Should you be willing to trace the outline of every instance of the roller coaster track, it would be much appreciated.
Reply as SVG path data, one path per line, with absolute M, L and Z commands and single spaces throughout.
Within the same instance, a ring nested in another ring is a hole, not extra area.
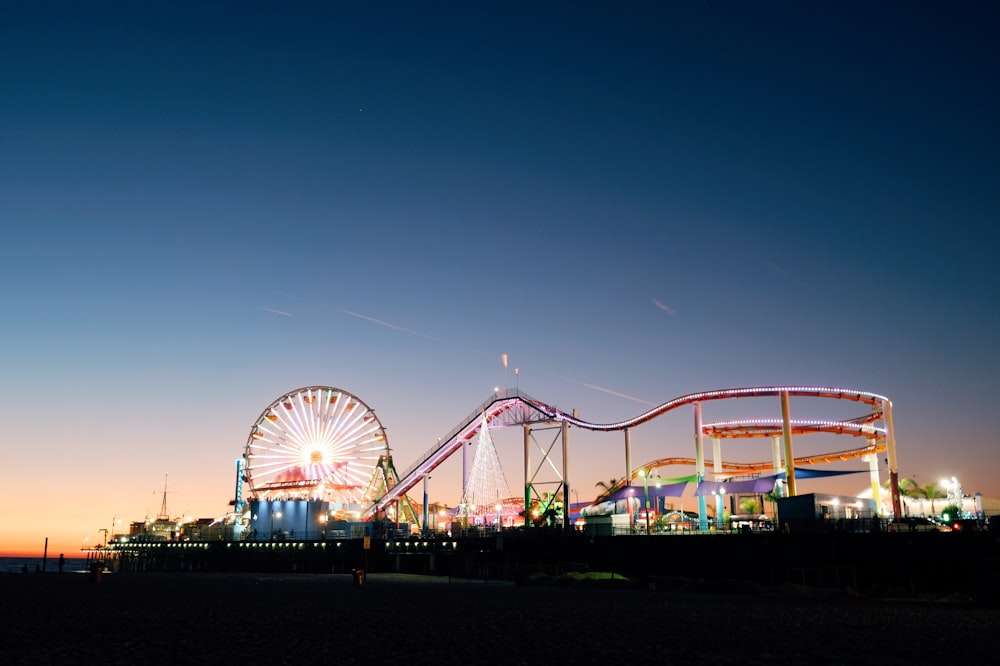
M 795 465 L 813 464 L 854 458 L 885 449 L 885 431 L 872 425 L 883 418 L 884 406 L 890 401 L 886 397 L 868 392 L 841 388 L 797 386 L 772 386 L 766 387 L 724 389 L 687 394 L 670 400 L 627 420 L 602 424 L 585 421 L 556 407 L 537 400 L 518 390 L 497 391 L 404 472 L 396 485 L 365 509 L 363 516 L 369 517 L 399 499 L 445 460 L 476 436 L 483 419 L 492 427 L 509 427 L 532 423 L 549 424 L 564 422 L 581 429 L 600 432 L 621 431 L 641 425 L 667 413 L 687 405 L 714 400 L 770 396 L 809 397 L 855 401 L 870 405 L 872 411 L 859 417 L 842 421 L 796 421 L 791 424 L 793 434 L 824 432 L 866 437 L 880 441 L 877 445 L 797 459 Z M 762 437 L 780 435 L 782 431 L 781 420 L 758 419 L 703 425 L 703 434 L 712 437 Z M 763 463 L 723 463 L 723 469 L 745 472 L 773 468 L 773 462 Z
M 867 455 L 880 453 L 886 450 L 885 443 L 839 451 L 793 458 L 795 467 L 801 467 L 819 464 L 857 459 Z M 721 467 L 724 471 L 748 474 L 774 470 L 773 461 L 749 462 L 743 462 L 721 461 Z M 635 470 L 632 475 L 633 479 L 640 477 L 639 470 L 651 470 L 657 468 L 671 466 L 696 466 L 696 459 L 687 457 L 670 457 L 659 459 L 645 463 Z M 705 466 L 711 466 L 712 460 L 707 460 Z

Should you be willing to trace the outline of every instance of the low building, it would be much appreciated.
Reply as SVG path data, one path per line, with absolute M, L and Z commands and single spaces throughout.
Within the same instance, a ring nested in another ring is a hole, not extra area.
M 800 533 L 838 531 L 867 532 L 880 527 L 881 523 L 878 517 L 876 504 L 873 500 L 847 496 L 812 493 L 777 499 L 778 529 Z

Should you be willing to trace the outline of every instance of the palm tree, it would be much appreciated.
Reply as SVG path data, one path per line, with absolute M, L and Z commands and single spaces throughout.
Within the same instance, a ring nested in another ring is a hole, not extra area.
M 768 492 L 763 494 L 762 498 L 771 504 L 772 514 L 771 519 L 776 521 L 777 513 L 777 508 L 776 504 L 779 497 L 774 490 Z
M 932 515 L 936 515 L 934 500 L 947 497 L 946 492 L 939 488 L 937 483 L 926 484 L 922 486 L 917 483 L 915 479 L 907 477 L 899 480 L 900 493 L 909 497 L 922 498 L 930 501 L 930 509 Z
M 915 479 L 908 477 L 899 478 L 898 485 L 900 494 L 909 497 L 918 497 L 917 489 L 920 488 Z
M 619 478 L 613 477 L 608 481 L 598 481 L 594 486 L 602 490 L 601 491 L 595 500 L 595 503 L 600 501 L 604 498 L 609 495 L 621 485 L 624 483 L 624 478 Z
M 925 497 L 930 501 L 931 513 L 937 515 L 934 506 L 934 499 L 942 499 L 947 497 L 947 492 L 938 487 L 938 483 L 932 483 L 921 486 Z

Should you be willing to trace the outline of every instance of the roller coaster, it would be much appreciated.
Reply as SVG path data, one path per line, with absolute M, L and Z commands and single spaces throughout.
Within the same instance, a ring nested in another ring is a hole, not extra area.
M 570 497 L 569 428 L 624 434 L 626 470 L 630 471 L 621 483 L 628 486 L 635 477 L 669 465 L 695 466 L 693 478 L 703 482 L 710 468 L 715 477 L 781 472 L 790 495 L 796 495 L 796 469 L 821 463 L 866 458 L 871 466 L 873 491 L 877 493 L 877 454 L 887 452 L 893 512 L 901 516 L 891 400 L 884 396 L 860 390 L 811 386 L 767 386 L 714 390 L 687 394 L 667 401 L 629 419 L 607 423 L 592 423 L 518 390 L 498 389 L 404 471 L 380 483 L 376 497 L 362 488 L 371 489 L 370 472 L 389 450 L 384 429 L 370 408 L 352 394 L 330 387 L 309 387 L 286 394 L 266 408 L 251 431 L 244 454 L 242 480 L 250 482 L 251 497 L 266 497 L 268 493 L 300 490 L 318 495 L 333 492 L 362 506 L 361 519 L 370 519 L 394 504 L 410 504 L 407 494 L 484 429 L 521 427 L 524 434 L 524 508 L 541 498 L 542 476 L 542 468 L 556 471 L 558 492 Z M 631 461 L 631 430 L 687 406 L 694 407 L 694 456 L 662 458 L 633 468 Z M 778 397 L 782 418 L 762 418 L 702 423 L 702 403 L 719 400 Z M 851 419 L 811 420 L 792 419 L 789 403 L 793 396 L 855 402 L 868 406 L 868 411 Z M 772 459 L 758 462 L 732 462 L 721 459 L 721 440 L 737 438 L 772 438 Z M 794 457 L 793 438 L 820 433 L 864 438 L 865 445 L 816 455 Z M 547 445 L 536 440 L 536 435 L 547 429 L 559 431 Z M 706 439 L 715 446 L 711 461 L 705 454 Z M 541 452 L 541 461 L 532 462 L 532 453 Z M 569 511 L 564 512 L 565 527 L 569 528 Z
M 725 438 L 781 438 L 784 446 L 784 463 L 779 462 L 777 452 L 772 460 L 753 463 L 725 462 L 717 455 L 713 462 L 714 471 L 746 474 L 783 468 L 790 493 L 795 494 L 795 468 L 807 465 L 868 457 L 874 461 L 876 454 L 888 451 L 892 502 L 896 515 L 900 515 L 897 465 L 892 421 L 891 402 L 888 398 L 869 392 L 838 388 L 801 386 L 771 386 L 765 387 L 726 389 L 693 393 L 674 398 L 630 419 L 603 424 L 588 422 L 517 390 L 498 390 L 400 476 L 399 483 L 371 504 L 364 512 L 369 516 L 396 501 L 475 436 L 482 423 L 503 427 L 522 426 L 525 432 L 525 471 L 526 505 L 530 503 L 533 478 L 528 452 L 532 428 L 544 425 L 561 427 L 563 450 L 562 482 L 568 498 L 567 430 L 569 426 L 592 431 L 625 433 L 626 458 L 630 457 L 630 430 L 684 406 L 694 405 L 696 453 L 693 458 L 662 458 L 633 469 L 629 460 L 625 462 L 633 479 L 642 471 L 673 464 L 694 465 L 700 478 L 704 478 L 707 464 L 704 454 L 704 439 L 716 441 Z M 708 401 L 748 397 L 779 397 L 781 404 L 783 419 L 755 419 L 703 424 L 701 420 L 701 404 Z M 854 401 L 868 405 L 871 411 L 853 419 L 841 420 L 794 420 L 790 418 L 789 400 L 792 396 Z M 866 438 L 866 445 L 845 450 L 796 458 L 792 454 L 792 437 L 818 433 L 827 433 Z

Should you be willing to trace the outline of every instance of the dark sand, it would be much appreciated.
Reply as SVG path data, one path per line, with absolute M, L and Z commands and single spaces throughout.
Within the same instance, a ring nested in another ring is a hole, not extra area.
M 620 664 L 917 664 L 992 663 L 1000 628 L 1000 608 L 953 601 L 860 600 L 792 590 L 735 594 L 702 591 L 516 586 L 373 574 L 359 587 L 346 575 L 178 574 L 115 574 L 94 581 L 86 574 L 0 574 L 0 629 L 4 638 L 0 663 L 104 664 L 268 662 L 274 663 L 419 664 Z

